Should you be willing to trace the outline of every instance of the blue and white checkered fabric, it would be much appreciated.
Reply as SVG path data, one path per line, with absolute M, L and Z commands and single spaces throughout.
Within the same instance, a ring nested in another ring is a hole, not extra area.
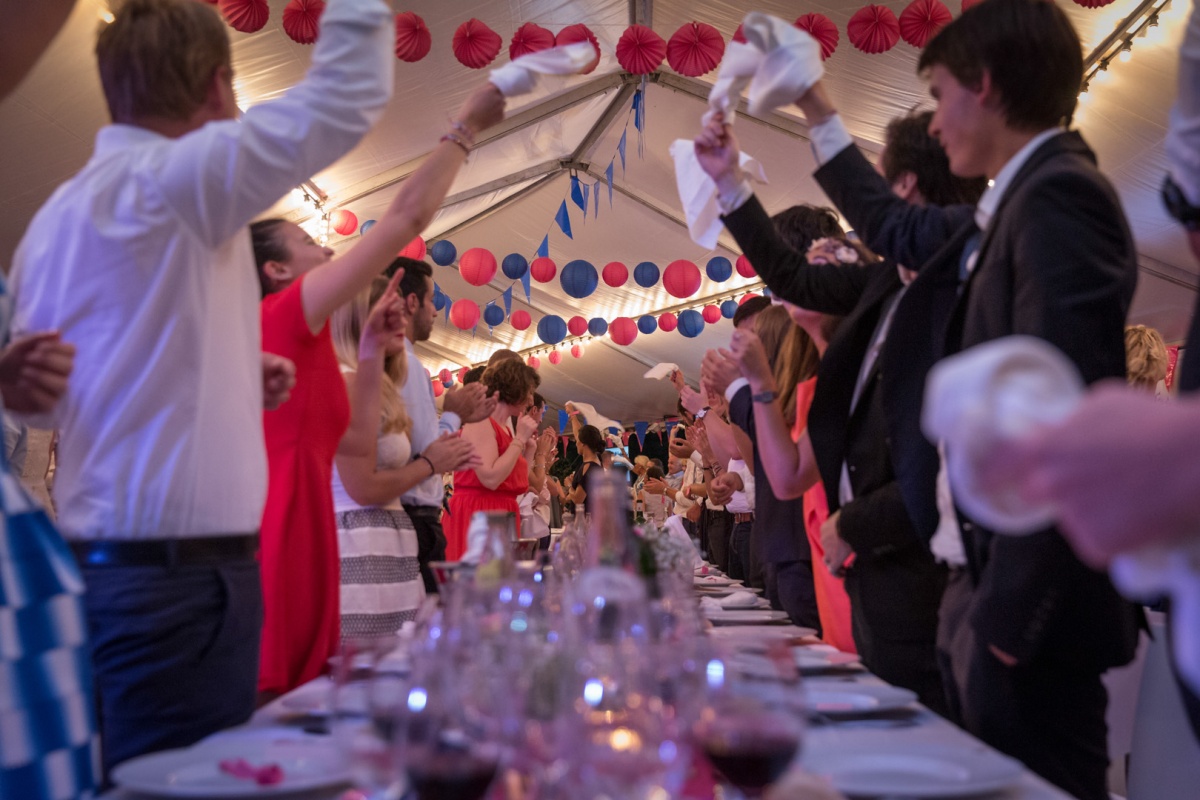
M 42 508 L 27 493 L 10 471 L 0 450 L 0 799 L 5 800 L 70 800 L 93 797 L 98 773 L 99 753 L 91 668 L 82 598 L 84 583 L 69 549 Z M 0 283 L 0 304 L 4 293 Z

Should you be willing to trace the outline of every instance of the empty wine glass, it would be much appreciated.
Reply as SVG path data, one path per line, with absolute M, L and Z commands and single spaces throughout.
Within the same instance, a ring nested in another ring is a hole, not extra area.
M 354 785 L 371 800 L 397 800 L 403 793 L 404 781 L 395 759 L 394 722 L 398 708 L 405 696 L 406 680 L 400 673 L 382 666 L 383 659 L 395 648 L 396 637 L 368 637 L 344 639 L 338 656 L 332 659 L 334 683 L 330 706 L 331 710 L 330 730 L 347 763 Z

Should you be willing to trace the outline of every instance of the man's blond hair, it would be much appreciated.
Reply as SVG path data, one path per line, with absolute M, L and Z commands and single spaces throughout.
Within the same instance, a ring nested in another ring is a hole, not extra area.
M 188 119 L 205 101 L 214 73 L 221 67 L 231 68 L 230 45 L 224 22 L 212 7 L 196 0 L 127 0 L 115 10 L 115 20 L 100 29 L 95 50 L 102 84 L 113 122 L 129 123 L 149 117 L 179 121 Z

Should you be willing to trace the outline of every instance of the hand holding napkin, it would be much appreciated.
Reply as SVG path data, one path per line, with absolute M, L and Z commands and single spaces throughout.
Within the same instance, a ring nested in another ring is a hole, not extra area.
M 491 72 L 489 81 L 497 87 L 505 97 L 515 97 L 532 91 L 536 84 L 538 75 L 568 75 L 581 73 L 595 58 L 596 50 L 589 42 L 583 41 L 526 54 Z

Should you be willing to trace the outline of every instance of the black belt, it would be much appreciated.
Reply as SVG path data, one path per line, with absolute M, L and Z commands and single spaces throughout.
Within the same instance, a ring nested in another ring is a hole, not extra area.
M 136 540 L 72 541 L 70 545 L 80 565 L 86 567 L 131 566 L 160 566 L 165 567 L 210 565 L 254 559 L 258 550 L 259 538 L 258 534 L 248 534 L 176 539 Z
M 441 506 L 431 506 L 403 505 L 403 508 L 410 518 L 416 517 L 440 519 L 443 510 Z

